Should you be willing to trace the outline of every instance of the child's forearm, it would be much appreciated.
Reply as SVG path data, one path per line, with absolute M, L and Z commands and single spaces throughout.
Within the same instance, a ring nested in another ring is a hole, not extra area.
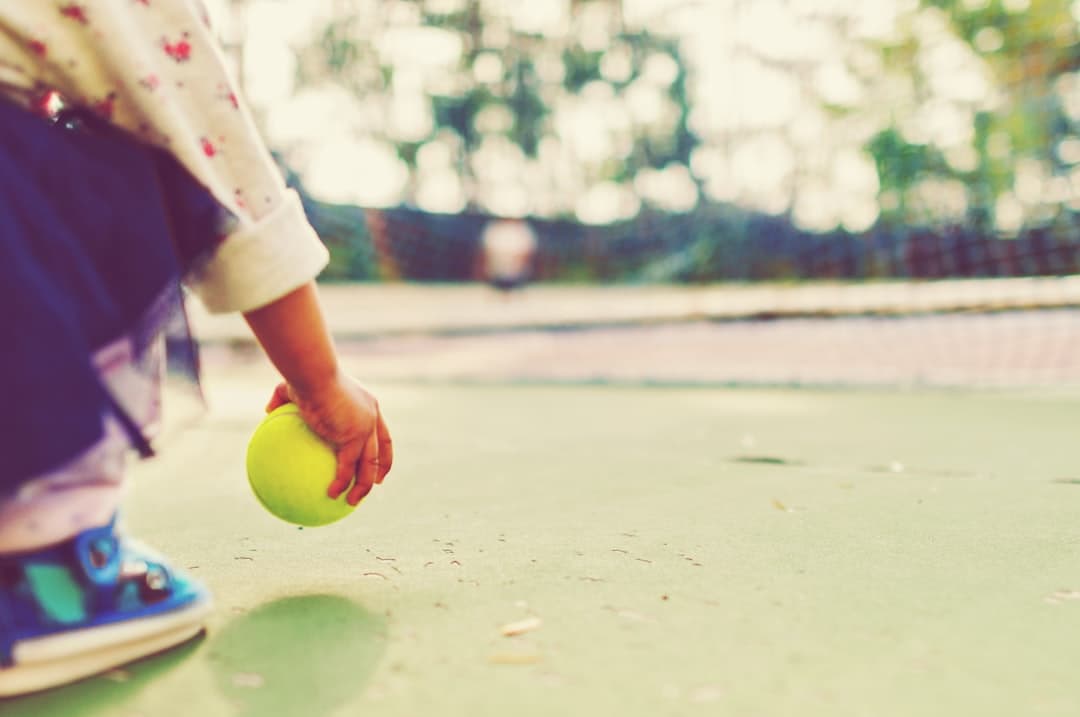
M 292 388 L 300 394 L 315 399 L 339 378 L 339 368 L 335 350 L 326 323 L 315 284 L 311 282 L 279 299 L 258 309 L 245 313 L 246 320 L 272 362 Z

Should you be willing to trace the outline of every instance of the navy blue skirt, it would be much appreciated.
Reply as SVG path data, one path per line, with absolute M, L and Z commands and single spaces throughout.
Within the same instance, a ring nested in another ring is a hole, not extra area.
M 135 446 L 148 451 L 147 441 L 123 410 L 124 397 L 110 394 L 91 359 L 99 349 L 119 339 L 131 336 L 136 352 L 143 350 L 169 326 L 177 327 L 176 312 L 182 310 L 181 276 L 215 247 L 230 217 L 170 155 L 143 145 L 90 116 L 72 112 L 45 119 L 6 101 L 0 101 L 0 342 L 0 395 L 4 404 L 0 416 L 0 494 L 10 493 L 29 478 L 61 466 L 101 439 L 103 417 L 112 411 L 126 427 Z M 191 353 L 182 364 L 197 379 L 193 342 L 186 340 Z

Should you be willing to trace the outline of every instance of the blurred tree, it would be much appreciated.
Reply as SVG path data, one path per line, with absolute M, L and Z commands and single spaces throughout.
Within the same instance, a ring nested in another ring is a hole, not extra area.
M 1076 208 L 1080 145 L 1075 145 L 1080 112 L 1074 99 L 1080 86 L 1080 38 L 1073 0 L 922 0 L 897 39 L 880 47 L 887 73 L 911 76 L 918 91 L 906 114 L 924 125 L 947 112 L 960 112 L 969 116 L 970 129 L 948 143 L 916 141 L 895 122 L 880 132 L 866 145 L 879 171 L 884 219 L 890 224 L 925 223 L 929 218 L 911 206 L 923 182 L 940 189 L 946 181 L 965 188 L 965 221 L 979 233 L 1013 236 L 1025 226 L 1064 223 Z M 943 73 L 954 73 L 954 83 L 978 84 L 985 77 L 986 91 L 965 94 L 963 87 L 948 87 Z
M 440 186 L 439 166 L 447 154 L 463 200 L 457 208 L 503 214 L 575 215 L 582 197 L 601 186 L 622 188 L 621 198 L 636 200 L 635 181 L 642 171 L 688 166 L 698 140 L 689 127 L 691 108 L 687 79 L 691 73 L 677 38 L 648 30 L 630 30 L 623 21 L 622 0 L 568 0 L 532 4 L 495 0 L 335 0 L 323 3 L 313 41 L 293 43 L 296 65 L 294 92 L 332 87 L 343 88 L 368 110 L 355 124 L 354 137 L 387 145 L 408 168 L 404 202 L 423 205 Z M 631 217 L 637 208 L 628 200 L 623 211 L 610 219 Z M 449 211 L 454 201 L 425 203 Z M 240 13 L 249 0 L 233 0 Z
M 321 197 L 379 207 L 404 202 L 426 211 L 397 214 L 395 227 L 434 213 L 529 215 L 611 225 L 573 235 L 584 246 L 541 255 L 552 266 L 556 252 L 568 262 L 561 275 L 598 278 L 637 276 L 661 281 L 820 276 L 972 275 L 1033 270 L 1014 256 L 1007 270 L 1000 259 L 1023 244 L 1056 259 L 1037 270 L 1075 266 L 1071 238 L 1080 204 L 1080 43 L 1072 0 L 886 0 L 879 3 L 712 0 L 669 22 L 645 19 L 630 0 L 309 0 L 231 0 L 238 17 L 270 7 L 296 11 L 297 29 L 284 35 L 291 64 L 282 65 L 288 91 L 256 106 L 273 140 Z M 343 247 L 335 272 L 370 277 L 375 271 L 368 237 L 347 235 L 357 214 L 324 205 L 328 225 Z M 274 75 L 261 54 L 241 47 L 266 42 L 262 33 L 234 32 L 234 51 L 261 82 Z M 333 191 L 360 178 L 390 187 L 377 201 Z M 415 244 L 440 242 L 461 228 L 432 216 L 433 229 Z M 667 0 L 653 4 L 672 17 L 693 4 Z M 326 115 L 326 132 L 311 132 L 311 115 Z M 990 239 L 1021 236 L 1010 250 Z M 444 262 L 429 273 L 449 275 L 458 270 Z M 339 156 L 343 138 L 362 148 Z M 1025 238 L 1035 227 L 1044 232 L 1037 241 Z M 550 245 L 564 230 L 543 236 Z

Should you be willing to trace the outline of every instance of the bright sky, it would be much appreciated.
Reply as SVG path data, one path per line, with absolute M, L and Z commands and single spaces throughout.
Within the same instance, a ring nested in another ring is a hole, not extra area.
M 593 83 L 577 96 L 553 93 L 553 126 L 533 161 L 500 134 L 513 119 L 497 107 L 479 117 L 478 126 L 485 138 L 474 160 L 475 188 L 466 188 L 454 164 L 457 139 L 452 133 L 440 133 L 423 145 L 414 177 L 384 137 L 416 141 L 428 137 L 434 127 L 424 92 L 446 89 L 463 51 L 460 37 L 441 29 L 421 26 L 415 4 L 390 0 L 351 0 L 363 15 L 379 13 L 393 22 L 375 41 L 379 56 L 396 68 L 385 105 L 376 98 L 366 102 L 333 85 L 296 91 L 294 48 L 309 43 L 337 0 L 249 0 L 244 59 L 248 97 L 263 115 L 270 142 L 286 150 L 312 192 L 327 200 L 376 206 L 398 204 L 409 192 L 423 209 L 442 212 L 460 211 L 470 190 L 487 210 L 503 216 L 544 215 L 570 209 L 583 221 L 599 224 L 633 216 L 645 201 L 676 211 L 694 208 L 697 178 L 709 197 L 775 213 L 791 210 L 796 221 L 809 229 L 827 230 L 839 225 L 858 232 L 872 225 L 879 213 L 877 172 L 861 148 L 869 138 L 895 119 L 909 140 L 936 144 L 958 168 L 974 162 L 971 132 L 973 112 L 999 102 L 981 62 L 967 46 L 951 37 L 943 19 L 932 12 L 914 13 L 918 0 L 624 0 L 626 22 L 680 36 L 695 70 L 693 129 L 706 141 L 690 163 L 642 173 L 630 187 L 605 180 L 604 162 L 629 152 L 634 132 L 668 133 L 678 115 L 665 94 L 678 69 L 666 54 L 650 58 L 645 75 L 620 97 L 607 82 Z M 836 29 L 838 18 L 846 22 L 848 36 L 878 40 L 896 36 L 901 22 L 911 22 L 924 47 L 919 60 L 930 81 L 931 102 L 916 103 L 911 78 L 881 76 L 877 52 L 851 53 Z M 569 29 L 569 0 L 484 0 L 485 11 L 516 29 L 558 36 Z M 587 47 L 611 49 L 601 70 L 614 81 L 628 76 L 627 52 L 613 44 L 603 4 L 584 5 L 578 36 Z M 922 188 L 927 210 L 942 216 L 965 211 L 963 188 L 940 183 Z M 502 74 L 502 59 L 494 52 L 476 64 L 474 78 L 483 83 Z M 561 79 L 561 62 L 540 57 L 538 72 L 555 88 Z M 213 13 L 230 35 L 225 0 L 216 0 Z M 428 0 L 428 5 L 447 11 L 462 7 L 465 0 Z M 507 38 L 496 21 L 484 37 L 496 46 Z M 845 114 L 824 112 L 821 102 L 858 111 Z M 1026 187 L 1040 190 L 1042 180 L 1034 169 Z M 984 42 L 1000 41 L 990 31 Z

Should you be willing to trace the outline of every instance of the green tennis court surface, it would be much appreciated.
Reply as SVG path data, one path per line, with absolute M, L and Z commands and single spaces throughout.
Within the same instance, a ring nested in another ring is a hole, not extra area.
M 127 519 L 132 529 L 210 583 L 218 602 L 208 639 L 188 648 L 66 689 L 0 705 L 5 716 L 338 715 L 1075 715 L 1080 709 L 1080 562 L 1080 470 L 1075 449 L 1080 400 L 1073 396 L 945 394 L 531 386 L 376 385 L 395 431 L 398 459 L 390 481 L 348 520 L 331 528 L 301 531 L 273 521 L 248 493 L 242 470 L 244 444 L 267 391 L 269 376 L 238 371 L 212 382 L 217 409 L 173 444 L 166 458 L 141 468 Z M 526 632 L 504 637 L 506 625 Z

